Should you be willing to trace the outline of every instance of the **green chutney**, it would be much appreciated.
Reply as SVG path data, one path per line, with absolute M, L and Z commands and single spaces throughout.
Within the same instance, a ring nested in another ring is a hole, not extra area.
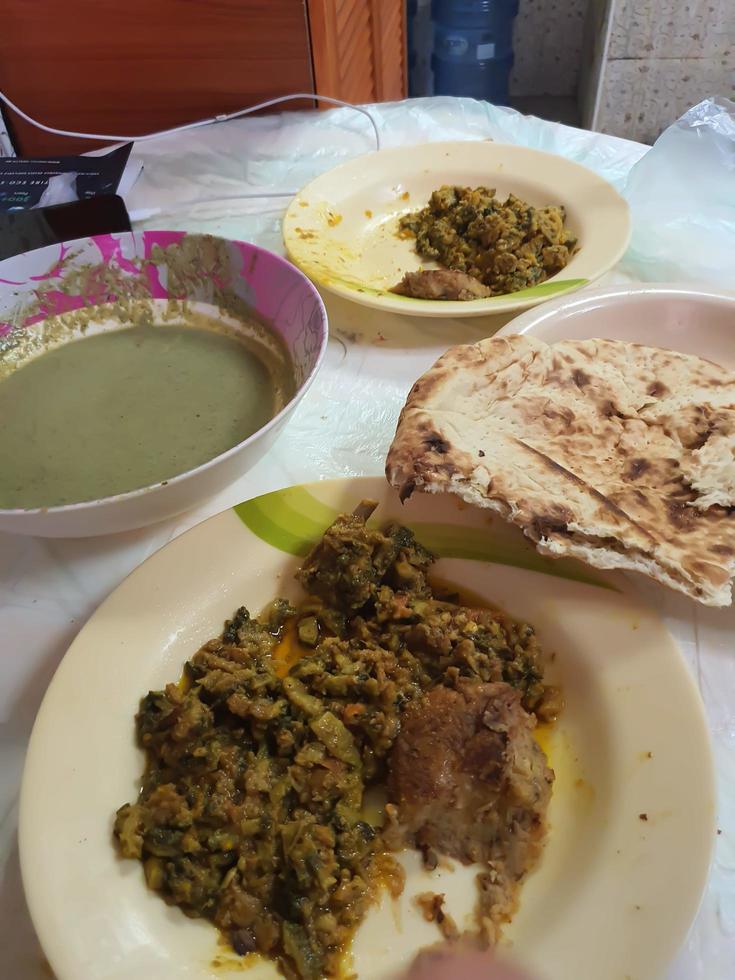
M 48 507 L 93 500 L 152 485 L 187 471 L 232 448 L 269 421 L 284 404 L 285 394 L 267 365 L 250 346 L 229 334 L 179 325 L 133 327 L 99 334 L 58 346 L 21 366 L 0 382 L 0 509 Z

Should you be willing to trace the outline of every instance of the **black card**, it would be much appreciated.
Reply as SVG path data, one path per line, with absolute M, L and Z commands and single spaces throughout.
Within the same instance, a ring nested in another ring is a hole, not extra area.
M 28 159 L 20 157 L 0 157 L 0 212 L 37 207 L 51 177 L 63 174 L 76 173 L 76 195 L 79 201 L 103 194 L 115 194 L 131 151 L 133 143 L 129 143 L 101 156 L 76 156 L 36 159 Z
M 124 201 L 116 195 L 103 195 L 88 199 L 50 207 L 15 211 L 4 213 L 0 210 L 0 260 L 49 245 L 94 235 L 128 231 L 132 230 Z

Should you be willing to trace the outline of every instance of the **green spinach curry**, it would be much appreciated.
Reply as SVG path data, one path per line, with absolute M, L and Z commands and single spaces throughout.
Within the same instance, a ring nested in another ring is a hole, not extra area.
M 577 246 L 577 240 L 566 225 L 566 214 L 563 205 L 535 207 L 510 193 L 504 202 L 495 196 L 495 190 L 485 187 L 444 186 L 432 193 L 428 206 L 420 210 L 404 215 L 399 221 L 399 235 L 415 238 L 417 253 L 424 259 L 438 261 L 445 269 L 470 278 L 469 283 L 462 279 L 462 288 L 466 295 L 437 295 L 419 290 L 423 282 L 422 274 L 408 276 L 403 288 L 395 290 L 423 298 L 453 298 L 466 299 L 511 293 L 539 284 L 565 268 Z M 476 284 L 475 290 L 468 292 L 473 280 Z M 427 271 L 425 279 L 433 275 Z
M 284 600 L 276 600 L 255 619 L 241 606 L 218 637 L 206 643 L 186 665 L 184 679 L 143 697 L 136 720 L 138 738 L 147 758 L 139 799 L 119 809 L 113 830 L 122 856 L 142 860 L 148 885 L 187 914 L 213 920 L 238 954 L 258 952 L 276 960 L 285 976 L 312 979 L 340 975 L 346 946 L 382 886 L 399 893 L 403 884 L 402 869 L 389 852 L 392 846 L 386 823 L 369 822 L 363 806 L 366 788 L 386 782 L 391 753 L 408 710 L 435 689 L 502 688 L 518 701 L 518 711 L 543 714 L 553 710 L 542 677 L 540 651 L 532 628 L 493 610 L 468 608 L 434 594 L 426 576 L 434 559 L 404 526 L 369 529 L 364 522 L 375 505 L 365 503 L 330 526 L 297 575 L 307 597 L 297 610 Z M 279 652 L 285 632 L 297 635 L 303 655 L 286 670 Z

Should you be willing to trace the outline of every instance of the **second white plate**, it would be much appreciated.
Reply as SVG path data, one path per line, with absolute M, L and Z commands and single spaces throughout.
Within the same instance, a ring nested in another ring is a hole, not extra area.
M 497 332 L 496 336 L 530 334 L 549 343 L 564 340 L 580 340 L 601 338 L 666 348 L 708 359 L 726 367 L 735 368 L 735 346 L 733 342 L 733 328 L 735 324 L 735 292 L 708 288 L 653 284 L 647 285 L 615 286 L 585 291 L 577 296 L 556 298 L 542 307 L 517 317 Z

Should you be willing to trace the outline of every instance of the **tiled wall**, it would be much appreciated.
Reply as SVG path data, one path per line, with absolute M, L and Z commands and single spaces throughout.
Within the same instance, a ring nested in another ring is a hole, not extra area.
M 662 131 L 690 107 L 708 96 L 721 94 L 732 95 L 733 87 L 732 83 L 727 87 L 727 78 L 732 79 L 735 74 L 735 58 L 723 58 L 711 62 L 705 59 L 690 60 L 686 59 L 612 60 L 606 66 L 601 103 L 595 126 L 597 130 L 646 143 L 653 143 Z
M 608 56 L 610 60 L 627 59 L 664 59 L 707 60 L 727 55 L 735 45 L 735 6 L 730 0 L 628 0 L 615 0 Z
M 661 131 L 692 105 L 709 95 L 721 94 L 732 97 L 735 92 L 735 0 L 614 0 L 607 54 L 603 68 L 601 89 L 594 129 L 649 143 L 654 141 Z
M 574 96 L 577 91 L 587 4 L 587 0 L 521 0 L 514 28 L 514 49 L 515 61 L 510 82 L 510 93 L 515 96 L 537 96 L 541 95 Z

